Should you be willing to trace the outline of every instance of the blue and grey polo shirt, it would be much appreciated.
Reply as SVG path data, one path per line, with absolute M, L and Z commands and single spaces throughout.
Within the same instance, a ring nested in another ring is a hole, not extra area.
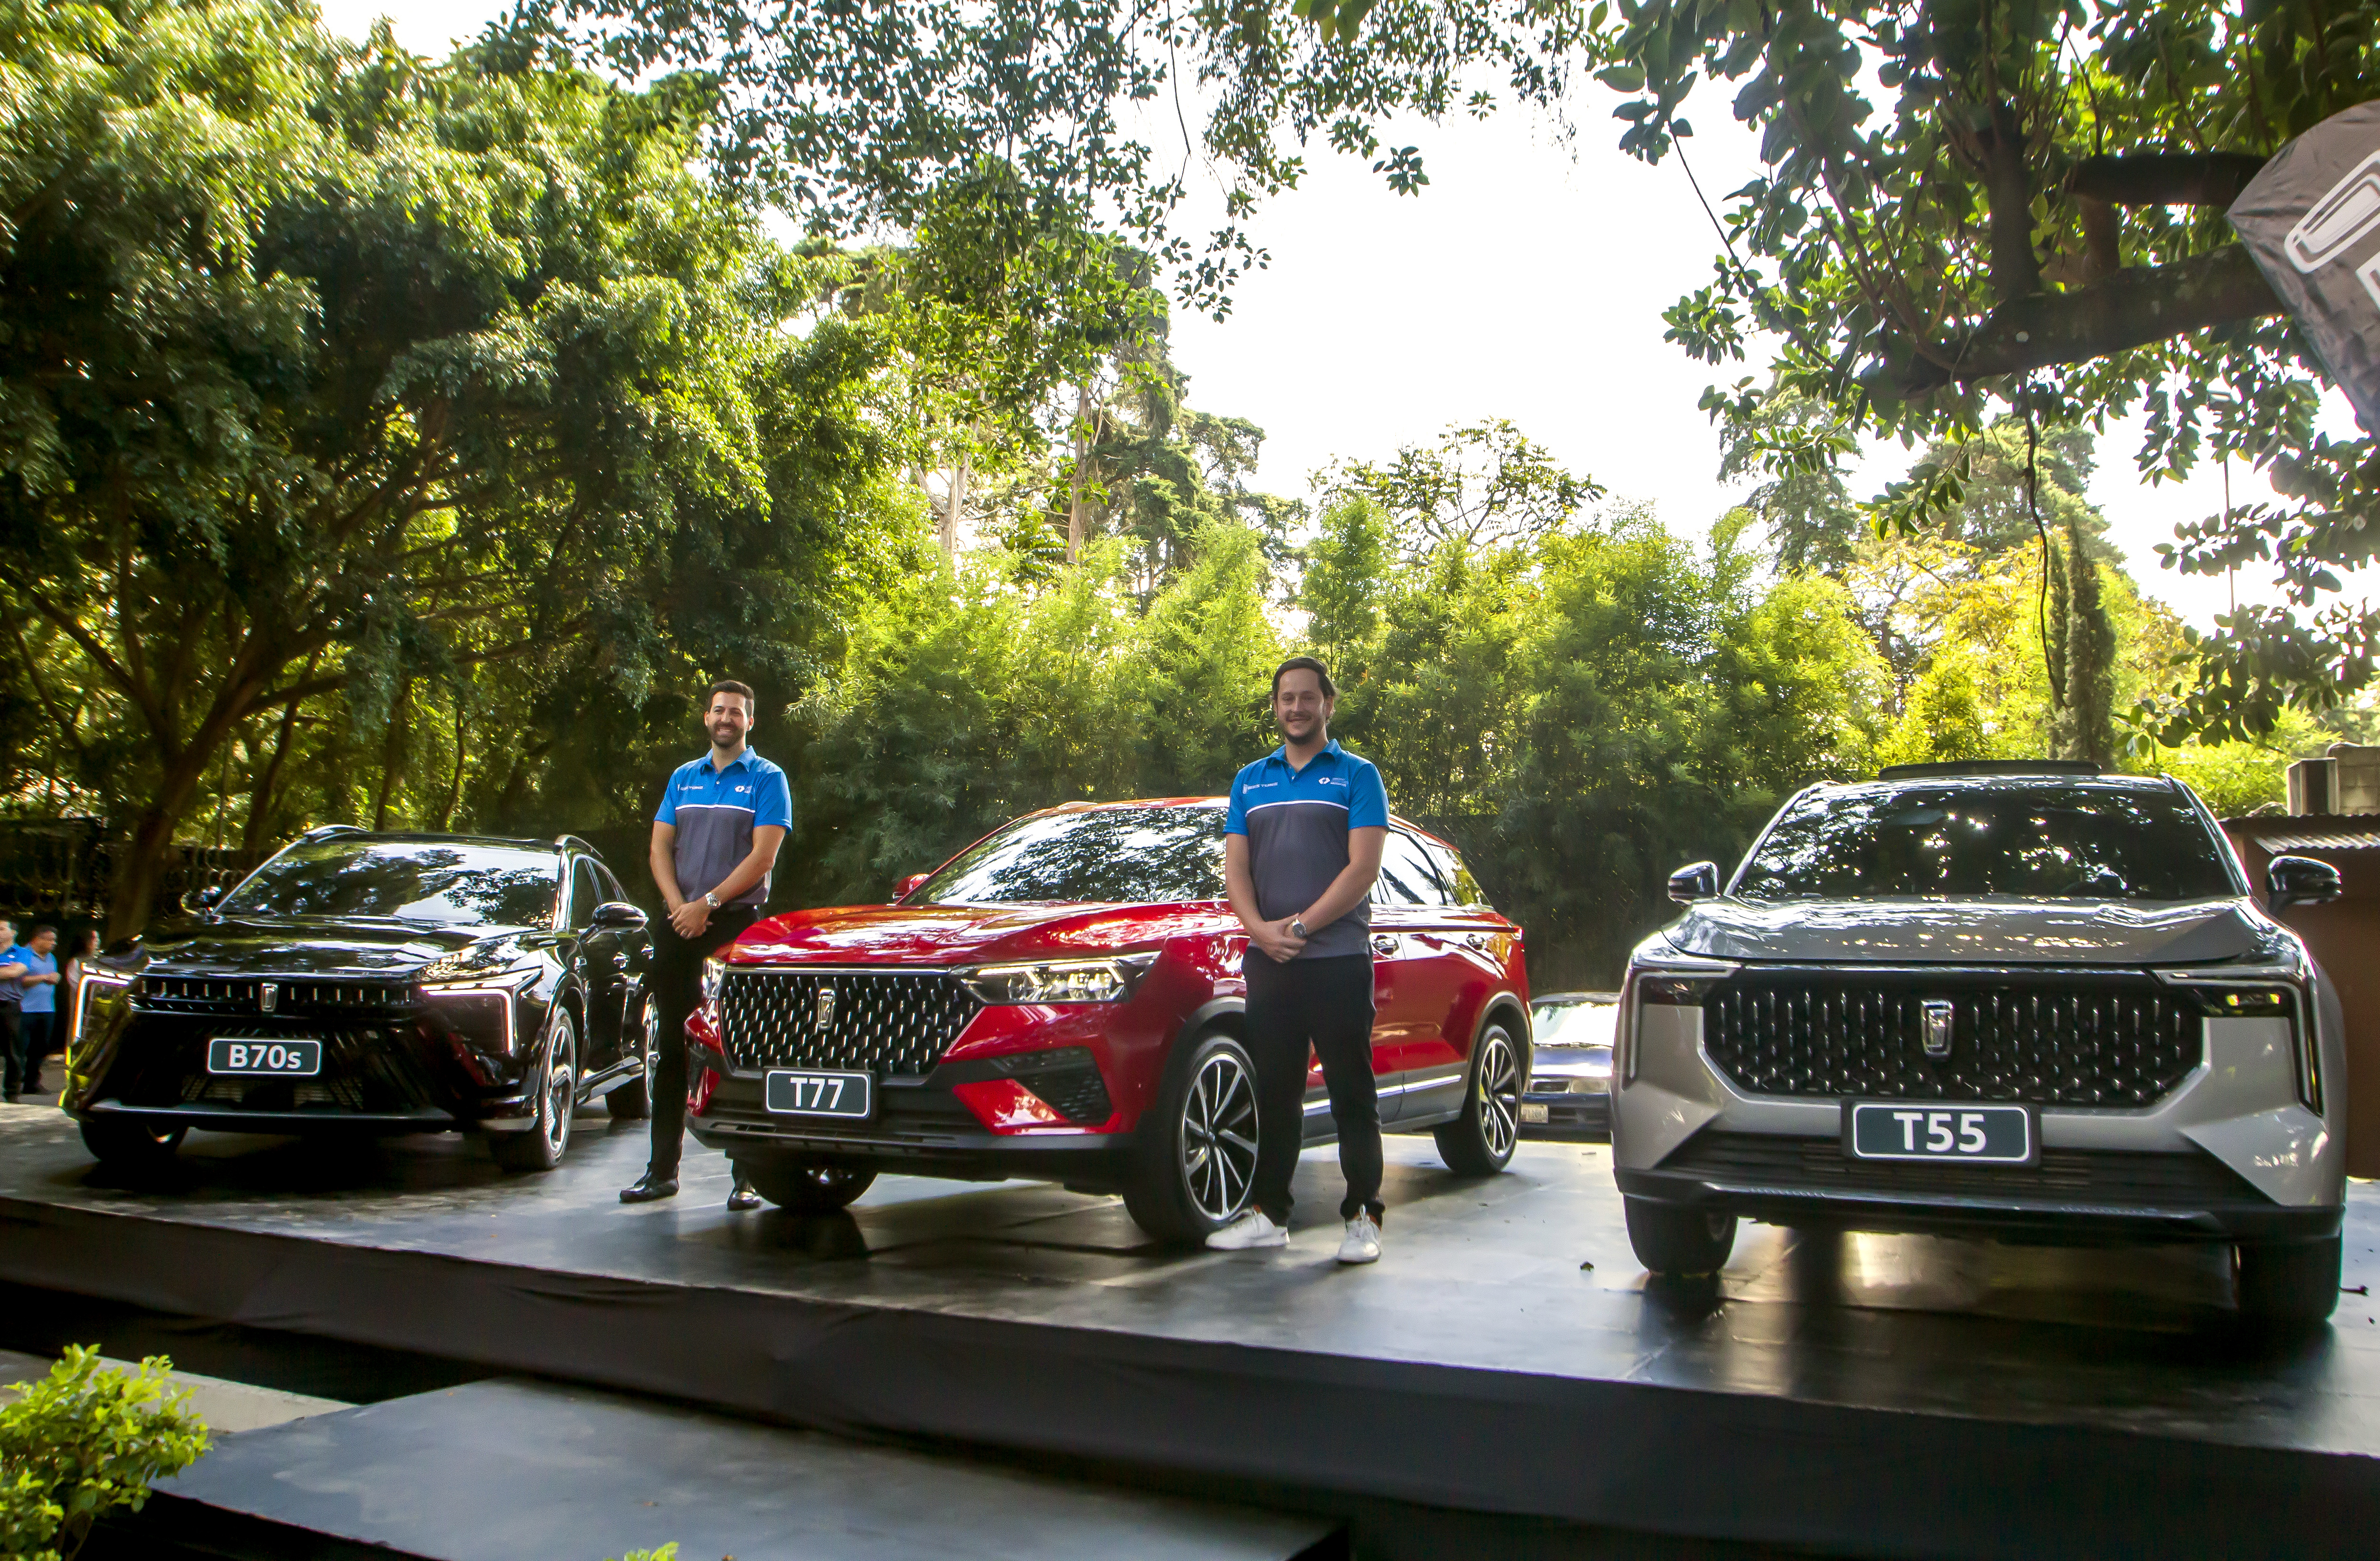
M 675 770 L 666 787 L 654 821 L 675 826 L 674 867 L 682 895 L 697 899 L 721 884 L 751 851 L 755 826 L 790 827 L 790 790 L 783 770 L 747 749 L 723 769 L 714 767 L 708 754 Z M 729 904 L 758 907 L 766 901 L 771 874 Z
M 1252 876 L 1259 914 L 1269 921 L 1297 915 L 1313 903 L 1349 864 L 1349 830 L 1390 825 L 1389 804 L 1378 767 L 1331 741 L 1301 770 L 1291 766 L 1284 747 L 1239 771 L 1231 787 L 1224 832 L 1247 836 Z M 1370 910 L 1368 896 L 1339 920 L 1313 933 L 1299 958 L 1366 954 Z

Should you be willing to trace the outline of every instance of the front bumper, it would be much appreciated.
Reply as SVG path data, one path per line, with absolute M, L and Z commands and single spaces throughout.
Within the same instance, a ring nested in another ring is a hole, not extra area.
M 1574 1091 L 1572 1079 L 1533 1077 L 1529 1092 L 1523 1096 L 1520 1132 L 1524 1139 L 1558 1141 L 1605 1141 L 1609 1136 L 1610 1099 L 1605 1079 L 1577 1079 L 1590 1088 Z
M 1854 1160 L 1843 1152 L 1840 1138 L 1801 1138 L 1705 1128 L 1653 1169 L 1620 1169 L 1617 1181 L 1624 1195 L 1786 1226 L 1903 1233 L 1981 1235 L 2062 1243 L 2141 1240 L 2308 1241 L 2338 1234 L 2341 1206 L 2294 1208 L 2278 1205 L 2213 1155 L 2194 1147 L 2173 1152 L 2044 1149 L 2037 1166 L 1997 1166 Z
M 717 1076 L 708 1097 L 687 1121 L 696 1140 L 739 1162 L 850 1165 L 962 1179 L 1045 1178 L 1099 1187 L 1118 1184 L 1122 1177 L 1121 1152 L 1130 1140 L 1129 1134 L 1071 1130 L 1031 1133 L 996 1132 L 985 1127 L 944 1081 L 880 1079 L 874 1116 L 861 1123 L 771 1114 L 764 1106 L 764 1082 L 758 1076 Z
M 2046 1241 L 2313 1239 L 2338 1233 L 2344 1203 L 2343 1088 L 2329 1091 L 2324 1116 L 2298 1102 L 2295 1035 L 2285 1019 L 2205 1019 L 2202 1059 L 2181 1082 L 2150 1105 L 2131 1109 L 2037 1108 L 2042 1165 L 2031 1168 L 1849 1162 L 1840 1150 L 1842 1103 L 1836 1099 L 1751 1093 L 1739 1089 L 1704 1049 L 1700 1007 L 1646 1003 L 1623 1015 L 1622 1057 L 1612 1097 L 1614 1162 L 1621 1189 L 1629 1196 L 1704 1207 L 1769 1222 L 1889 1231 L 1998 1234 Z M 2343 1079 L 2336 1028 L 2325 1019 L 2322 1035 L 2325 1076 Z

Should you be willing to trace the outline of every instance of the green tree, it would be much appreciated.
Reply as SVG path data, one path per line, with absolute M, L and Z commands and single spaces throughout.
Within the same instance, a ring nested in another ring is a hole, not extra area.
M 2118 649 L 2115 626 L 2104 598 L 2100 565 L 2090 556 L 2079 530 L 2069 528 L 2063 559 L 2064 591 L 2059 592 L 2063 634 L 2062 654 L 2056 663 L 2063 700 L 2052 721 L 2050 742 L 2053 756 L 2082 760 L 2113 768 L 2117 750 L 2115 715 Z
M 1354 459 L 1337 460 L 1317 474 L 1315 486 L 1326 504 L 1354 498 L 1367 499 L 1384 512 L 1408 558 L 1420 559 L 1446 544 L 1474 550 L 1535 538 L 1568 523 L 1585 505 L 1605 496 L 1605 490 L 1589 478 L 1572 474 L 1508 419 L 1494 418 L 1476 424 L 1450 427 L 1435 446 L 1406 445 L 1386 464 Z
M 771 257 L 753 216 L 689 168 L 710 100 L 682 79 L 638 94 L 480 49 L 436 67 L 374 41 L 339 43 L 296 0 L 113 1 L 67 7 L 12 5 L 0 59 L 26 88 L 6 99 L 0 186 L 15 217 L 0 254 L 0 609 L 53 637 L 33 678 L 51 709 L 82 692 L 80 774 L 106 798 L 125 837 L 110 911 L 117 933 L 145 921 L 160 856 L 235 752 L 284 754 L 289 711 L 334 693 L 380 782 L 369 817 L 381 816 L 434 701 L 461 721 L 484 674 L 554 664 L 581 646 L 632 701 L 650 688 L 656 579 L 638 567 L 708 525 L 710 546 L 768 512 L 772 480 L 756 391 L 795 349 L 775 327 L 813 288 L 802 268 Z M 805 518 L 813 534 L 840 529 L 832 512 Z

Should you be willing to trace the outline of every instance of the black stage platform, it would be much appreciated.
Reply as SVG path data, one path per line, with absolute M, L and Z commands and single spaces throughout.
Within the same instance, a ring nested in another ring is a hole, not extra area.
M 587 1119 L 565 1169 L 546 1178 L 502 1178 L 473 1143 L 428 1139 L 345 1156 L 271 1140 L 195 1140 L 170 1186 L 107 1187 L 55 1114 L 0 1111 L 0 1278 L 171 1312 L 413 1350 L 833 1430 L 972 1445 L 1038 1465 L 1112 1471 L 1174 1489 L 1354 1515 L 1357 1552 L 1397 1548 L 1366 1540 L 1366 1499 L 1864 1555 L 1929 1557 L 2332 1555 L 2380 1529 L 2380 1307 L 2350 1293 L 2332 1329 L 2290 1345 L 2263 1345 L 2229 1328 L 2225 1269 L 2209 1251 L 2050 1251 L 1912 1238 L 1806 1238 L 1749 1226 L 1718 1293 L 1651 1289 L 1631 1259 L 1602 1148 L 1528 1143 L 1506 1177 L 1466 1183 L 1440 1169 L 1427 1139 L 1390 1139 L 1387 1258 L 1375 1270 L 1337 1269 L 1330 1152 L 1309 1157 L 1297 1186 L 1308 1220 L 1284 1252 L 1168 1256 L 1148 1247 L 1115 1201 L 1042 1187 L 887 1179 L 844 1218 L 726 1214 L 724 1163 L 697 1156 L 680 1200 L 629 1211 L 613 1199 L 643 1162 L 643 1135 Z M 2380 1202 L 2358 1188 L 2349 1218 L 2348 1287 L 2380 1273 Z
M 159 1483 L 146 1509 L 111 1524 L 110 1548 L 140 1556 L 398 1557 L 432 1561 L 590 1561 L 674 1543 L 684 1561 L 721 1556 L 808 1561 L 1337 1561 L 1346 1546 L 1330 1526 L 1308 1519 L 1156 1496 L 761 1426 L 556 1384 L 500 1379 L 327 1414 L 225 1438 L 188 1473 Z

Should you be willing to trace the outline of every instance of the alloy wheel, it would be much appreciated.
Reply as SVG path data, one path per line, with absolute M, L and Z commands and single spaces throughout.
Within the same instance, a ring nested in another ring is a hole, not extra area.
M 1229 1220 L 1244 1207 L 1251 1191 L 1257 1156 L 1257 1119 L 1254 1083 L 1241 1057 L 1232 1051 L 1219 1051 L 1204 1060 L 1184 1101 L 1181 1138 L 1183 1179 L 1186 1192 L 1202 1215 L 1219 1224 Z
M 1490 1034 L 1478 1068 L 1476 1106 L 1482 1139 L 1498 1160 L 1510 1153 L 1516 1144 L 1522 1084 L 1518 1059 L 1508 1038 L 1500 1031 Z
M 552 1154 L 557 1161 L 566 1150 L 576 1102 L 575 1040 L 566 1022 L 558 1028 L 552 1050 L 545 1082 L 545 1107 L 541 1128 Z

